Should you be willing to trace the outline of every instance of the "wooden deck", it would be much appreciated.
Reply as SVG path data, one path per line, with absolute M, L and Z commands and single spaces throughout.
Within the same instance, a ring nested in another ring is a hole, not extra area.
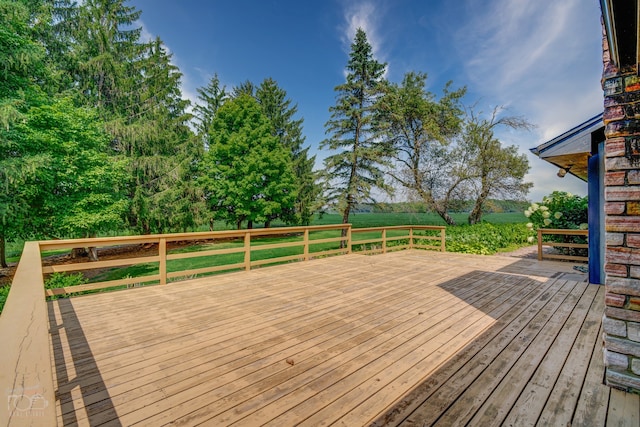
M 588 284 L 565 263 L 441 253 L 410 250 L 373 256 L 349 255 L 278 266 L 167 285 L 57 300 L 49 303 L 51 338 L 59 423 L 66 425 L 291 425 L 461 425 L 640 425 L 639 398 L 604 387 L 599 323 L 603 312 L 603 288 Z

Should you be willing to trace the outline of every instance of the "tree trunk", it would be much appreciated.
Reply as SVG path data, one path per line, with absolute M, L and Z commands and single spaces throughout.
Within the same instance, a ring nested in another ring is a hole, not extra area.
M 6 259 L 6 242 L 5 237 L 4 235 L 0 235 L 0 267 L 3 268 L 7 268 L 8 266 Z
M 90 261 L 94 262 L 99 260 L 98 257 L 98 252 L 97 247 L 89 247 L 87 252 Z
M 263 226 L 267 229 L 270 228 L 271 224 L 271 220 L 269 220 L 265 222 L 265 226 Z
M 241 230 L 242 220 L 238 220 L 237 223 L 237 230 Z
M 483 189 L 478 197 L 475 202 L 474 207 L 470 214 L 467 222 L 471 225 L 481 222 L 482 216 L 482 209 L 485 202 L 488 196 L 488 191 Z
M 469 225 L 473 225 L 480 222 L 481 221 L 482 213 L 482 205 L 476 201 L 476 202 L 473 209 L 470 213 L 468 219 L 468 221 Z
M 97 247 L 88 247 L 87 252 L 89 260 L 89 261 L 93 262 L 97 262 L 99 260 L 98 257 L 98 251 Z M 94 238 L 96 237 L 96 233 L 92 233 L 89 237 Z
M 248 220 L 247 228 L 249 229 L 253 229 L 253 222 L 252 220 Z
M 71 252 L 71 258 L 74 259 L 86 256 L 87 254 L 86 248 L 73 248 Z
M 347 224 L 349 220 L 350 211 L 351 207 L 351 198 L 350 194 L 347 198 L 347 204 L 343 213 L 342 223 Z M 346 241 L 341 239 L 340 244 L 340 249 L 342 249 L 346 247 Z M 347 229 L 343 228 L 341 232 L 341 237 L 344 237 L 343 238 L 347 236 Z
M 447 225 L 451 226 L 455 226 L 456 224 L 455 220 L 451 217 L 445 209 L 439 206 L 436 206 L 435 209 L 439 216 L 445 221 Z

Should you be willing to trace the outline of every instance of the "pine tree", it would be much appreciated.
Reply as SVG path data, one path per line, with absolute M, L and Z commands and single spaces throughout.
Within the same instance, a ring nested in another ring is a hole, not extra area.
M 375 107 L 383 93 L 386 64 L 380 63 L 373 57 L 372 47 L 367 40 L 365 32 L 359 28 L 356 33 L 349 57 L 346 82 L 336 87 L 337 97 L 336 106 L 330 107 L 331 119 L 325 124 L 326 132 L 331 136 L 320 144 L 322 148 L 326 147 L 339 152 L 330 156 L 325 159 L 325 170 L 328 189 L 328 200 L 335 202 L 342 213 L 342 223 L 348 223 L 351 210 L 358 203 L 372 200 L 372 193 L 374 189 L 390 192 L 390 187 L 385 184 L 383 168 L 390 153 L 390 146 L 383 140 L 377 117 Z
M 132 78 L 139 71 L 137 67 L 144 47 L 140 40 L 141 28 L 133 26 L 142 13 L 131 6 L 125 6 L 125 0 L 86 0 L 80 7 L 76 23 L 67 21 L 66 26 L 72 30 L 74 40 L 73 53 L 76 57 L 75 79 L 82 94 L 82 103 L 99 108 L 102 115 L 109 118 L 112 113 L 126 114 L 126 109 L 129 105 L 129 99 L 135 90 Z
M 315 156 L 310 158 L 308 154 L 309 148 L 303 148 L 304 138 L 302 134 L 302 127 L 303 119 L 294 119 L 298 109 L 296 105 L 291 106 L 291 100 L 287 98 L 286 91 L 278 86 L 275 80 L 267 77 L 255 91 L 255 96 L 272 125 L 272 133 L 280 142 L 290 154 L 294 173 L 296 180 L 296 187 L 297 198 L 293 212 L 286 212 L 282 218 L 286 222 L 297 222 L 308 225 L 311 219 L 319 193 L 319 187 L 316 183 L 316 177 L 313 169 L 315 162 Z
M 194 107 L 194 110 L 197 121 L 196 126 L 198 133 L 204 144 L 205 148 L 211 144 L 208 139 L 211 129 L 211 125 L 216 114 L 219 109 L 229 97 L 225 86 L 222 86 L 216 73 L 205 87 L 197 89 L 198 97 L 200 103 Z
M 133 26 L 141 14 L 134 7 L 126 6 L 124 0 L 88 0 L 79 7 L 77 23 L 67 22 L 74 35 L 73 53 L 78 59 L 74 74 L 79 90 L 78 99 L 82 104 L 95 107 L 103 118 L 112 137 L 111 147 L 113 153 L 128 160 L 129 172 L 127 192 L 130 202 L 130 209 L 127 215 L 128 222 L 133 229 L 141 233 L 160 232 L 196 226 L 203 206 L 203 199 L 192 182 L 193 156 L 198 155 L 198 145 L 188 124 L 192 117 L 185 112 L 189 102 L 183 100 L 180 90 L 180 73 L 159 38 L 144 44 L 140 38 L 141 29 Z
M 135 75 L 137 89 L 125 116 L 112 127 L 113 134 L 117 136 L 116 150 L 130 160 L 130 175 L 131 183 L 129 194 L 131 200 L 130 223 L 140 232 L 147 233 L 189 228 L 197 225 L 204 206 L 203 198 L 192 182 L 193 160 L 202 156 L 202 150 L 188 124 L 192 117 L 185 111 L 189 103 L 182 98 L 180 87 L 181 74 L 172 61 L 161 41 L 159 37 L 147 46 L 144 58 L 138 65 L 141 72 Z

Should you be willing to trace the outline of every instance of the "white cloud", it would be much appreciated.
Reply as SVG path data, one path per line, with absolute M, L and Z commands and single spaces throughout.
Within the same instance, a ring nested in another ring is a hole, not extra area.
M 537 200 L 555 189 L 563 189 L 580 194 L 586 194 L 586 185 L 572 177 L 561 180 L 556 176 L 557 169 L 534 156 L 529 155 L 528 149 L 548 140 L 586 120 L 602 110 L 601 69 L 601 35 L 598 4 L 588 5 L 578 0 L 549 1 L 511 0 L 493 0 L 480 6 L 476 1 L 468 0 L 466 4 L 467 23 L 456 31 L 453 37 L 455 49 L 463 62 L 464 75 L 473 94 L 494 105 L 508 106 L 511 114 L 522 115 L 538 127 L 529 134 L 508 135 L 504 142 L 518 145 L 529 157 L 532 170 L 528 177 L 535 185 L 530 197 Z
M 380 30 L 380 19 L 384 14 L 383 5 L 379 2 L 373 3 L 373 1 L 366 1 L 346 2 L 344 8 L 344 18 L 345 22 L 344 26 L 340 29 L 343 48 L 346 53 L 350 52 L 352 43 L 358 28 L 362 28 L 367 35 L 367 39 L 371 46 L 374 58 L 380 62 L 386 62 L 386 56 L 383 50 L 383 39 Z

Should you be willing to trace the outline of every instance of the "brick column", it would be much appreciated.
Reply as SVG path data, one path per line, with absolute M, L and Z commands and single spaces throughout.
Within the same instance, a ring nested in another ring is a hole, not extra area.
M 603 73 L 605 141 L 605 215 L 606 237 L 605 266 L 606 306 L 603 319 L 604 339 L 604 358 L 606 369 L 605 380 L 608 385 L 636 393 L 640 392 L 640 80 L 636 67 L 620 70 L 610 63 L 607 39 L 603 36 Z

